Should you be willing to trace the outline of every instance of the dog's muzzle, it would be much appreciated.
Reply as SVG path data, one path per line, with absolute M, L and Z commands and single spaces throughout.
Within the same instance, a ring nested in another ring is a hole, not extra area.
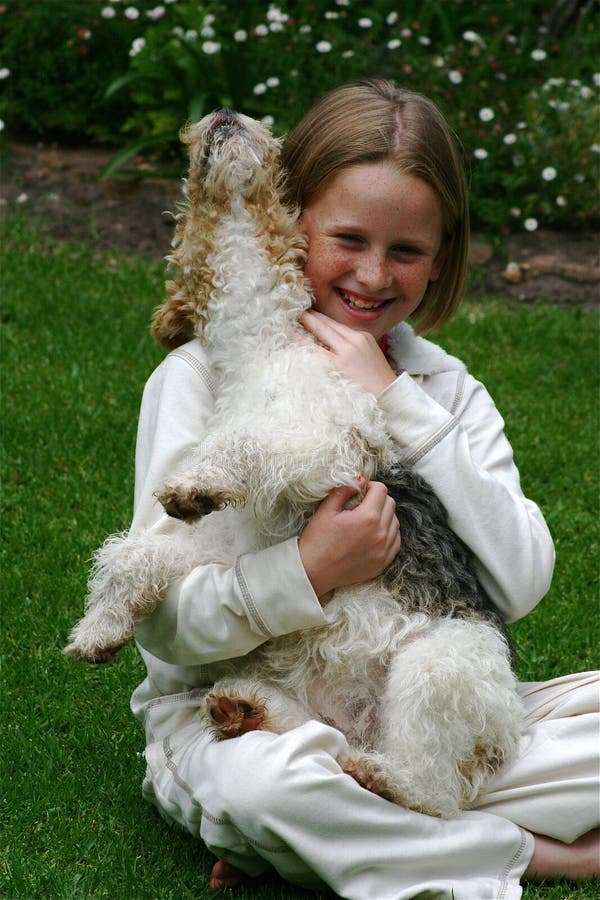
M 203 156 L 206 160 L 210 156 L 211 150 L 217 142 L 220 144 L 224 143 L 235 134 L 243 130 L 238 114 L 233 110 L 225 106 L 214 111 L 212 115 L 211 120 L 205 135 Z

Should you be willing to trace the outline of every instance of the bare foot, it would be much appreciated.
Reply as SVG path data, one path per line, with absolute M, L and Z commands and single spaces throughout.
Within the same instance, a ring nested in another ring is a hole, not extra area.
M 600 877 L 600 830 L 596 829 L 583 835 L 571 844 L 566 844 L 557 840 L 541 835 L 534 835 L 535 841 L 534 855 L 524 875 L 525 879 L 536 881 L 562 877 L 571 880 L 589 879 L 595 877 Z
M 255 698 L 244 698 L 224 696 L 212 693 L 207 696 L 206 701 L 210 715 L 215 726 L 218 738 L 225 739 L 235 737 L 248 732 L 260 729 L 266 717 L 266 708 L 257 702 Z
M 240 886 L 245 883 L 252 880 L 250 876 L 243 872 L 224 860 L 219 859 L 214 865 L 211 872 L 209 883 L 209 889 L 212 891 L 217 891 L 225 889 L 233 889 Z

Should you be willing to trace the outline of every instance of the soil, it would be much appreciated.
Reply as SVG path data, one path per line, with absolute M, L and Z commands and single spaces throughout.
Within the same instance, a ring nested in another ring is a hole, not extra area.
M 99 251 L 122 252 L 160 261 L 169 251 L 173 228 L 173 214 L 180 196 L 180 182 L 174 179 L 152 177 L 148 174 L 149 164 L 141 157 L 127 165 L 136 172 L 135 177 L 100 178 L 101 169 L 113 158 L 114 151 L 96 147 L 68 148 L 45 144 L 12 143 L 8 145 L 0 181 L 0 212 L 4 219 L 17 209 L 28 219 L 40 221 L 44 235 L 62 241 L 91 241 Z M 600 245 L 598 232 L 541 231 L 509 236 L 495 252 L 490 243 L 475 236 L 471 248 L 471 262 L 474 273 L 473 284 L 477 289 L 505 295 L 519 301 L 600 307 Z

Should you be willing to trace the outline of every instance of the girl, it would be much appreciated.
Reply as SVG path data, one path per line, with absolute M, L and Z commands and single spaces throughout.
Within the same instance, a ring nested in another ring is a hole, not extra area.
M 219 661 L 244 655 L 270 637 L 321 624 L 329 590 L 378 576 L 399 551 L 402 529 L 384 485 L 373 481 L 356 509 L 344 509 L 352 492 L 344 487 L 330 492 L 299 537 L 238 559 L 234 567 L 206 564 L 168 587 L 164 603 L 138 628 L 137 641 L 149 675 L 132 697 L 133 712 L 145 725 L 147 770 L 143 794 L 168 818 L 202 839 L 217 856 L 210 887 L 232 886 L 273 866 L 286 879 L 307 886 L 327 886 L 345 898 L 406 898 L 420 895 L 477 900 L 520 897 L 520 876 L 589 875 L 594 871 L 598 810 L 592 786 L 596 777 L 593 675 L 570 676 L 550 683 L 521 686 L 528 724 L 519 759 L 496 776 L 471 810 L 455 821 L 442 821 L 396 806 L 363 789 L 336 764 L 346 742 L 340 732 L 315 720 L 283 736 L 257 731 L 217 744 L 206 737 L 197 716 L 202 690 L 217 677 Z M 291 201 L 299 205 L 309 242 L 306 270 L 314 289 L 315 305 L 302 321 L 340 372 L 376 395 L 404 459 L 433 486 L 448 510 L 452 527 L 475 554 L 481 582 L 508 622 L 526 614 L 549 589 L 553 565 L 553 544 L 539 509 L 523 496 L 502 421 L 487 392 L 456 359 L 417 335 L 405 322 L 410 316 L 422 332 L 446 321 L 459 303 L 465 274 L 468 237 L 467 198 L 459 158 L 443 117 L 429 100 L 379 81 L 342 86 L 322 99 L 289 136 L 283 150 Z M 201 343 L 197 339 L 172 352 L 150 378 L 142 402 L 136 461 L 136 511 L 133 526 L 172 531 L 186 526 L 168 519 L 154 500 L 154 492 L 200 440 L 214 401 Z

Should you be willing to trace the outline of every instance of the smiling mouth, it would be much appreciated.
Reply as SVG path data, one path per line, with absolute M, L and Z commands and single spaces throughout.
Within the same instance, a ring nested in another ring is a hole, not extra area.
M 392 298 L 381 300 L 369 299 L 353 292 L 342 289 L 338 287 L 336 290 L 343 301 L 348 304 L 351 308 L 359 310 L 376 310 L 382 308 L 393 301 L 396 298 Z

